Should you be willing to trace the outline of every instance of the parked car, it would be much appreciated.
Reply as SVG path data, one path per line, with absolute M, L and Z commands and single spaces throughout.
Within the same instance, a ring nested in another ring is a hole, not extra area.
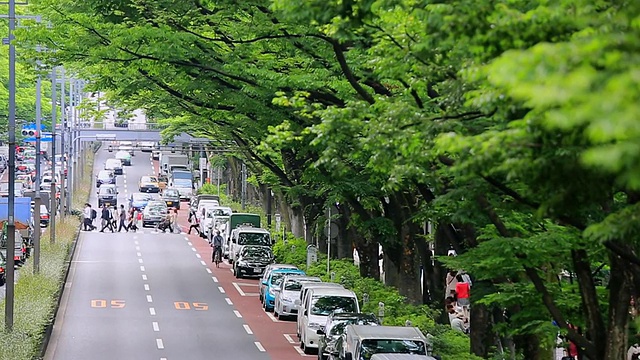
M 123 173 L 123 168 L 122 161 L 118 159 L 114 158 L 110 158 L 105 162 L 104 169 L 107 170 L 111 170 L 113 171 L 115 175 L 122 175 Z
M 97 194 L 98 202 L 98 206 L 100 209 L 103 205 L 112 206 L 117 206 L 117 197 L 118 193 L 117 189 L 115 185 L 103 185 L 98 189 Z
M 96 187 L 100 187 L 103 184 L 116 184 L 116 179 L 114 174 L 113 171 L 107 170 L 100 170 L 96 176 Z
M 155 226 L 163 219 L 167 216 L 168 209 L 164 201 L 151 200 L 153 201 L 149 201 L 143 211 L 143 227 L 150 226 Z
M 261 276 L 265 270 L 266 266 L 272 263 L 274 259 L 274 256 L 271 247 L 267 246 L 253 245 L 247 245 L 241 250 L 237 259 L 233 265 L 233 271 L 236 278 L 240 278 L 252 276 Z
M 140 192 L 151 192 L 156 193 L 160 192 L 160 188 L 158 178 L 155 176 L 142 176 L 139 181 L 138 187 Z
M 131 155 L 129 152 L 125 151 L 119 151 L 115 153 L 115 158 L 121 160 L 122 164 L 126 166 L 131 166 Z
M 167 207 L 171 208 L 180 209 L 180 199 L 178 190 L 174 188 L 166 188 L 163 192 L 161 198 L 166 203 Z
M 40 208 L 40 226 L 43 227 L 48 227 L 50 219 L 50 214 L 46 205 L 41 203 Z
M 269 264 L 265 269 L 259 283 L 259 299 L 261 303 L 263 301 L 263 297 L 266 286 L 267 285 L 262 285 L 267 279 L 272 271 L 276 270 L 277 269 L 298 269 L 298 267 L 294 265 L 290 264 Z
M 129 200 L 129 207 L 139 211 L 144 209 L 147 206 L 148 202 L 152 200 L 151 196 L 149 194 L 141 193 L 134 193 L 130 195 Z
M 280 289 L 280 284 L 283 279 L 285 275 L 295 275 L 304 276 L 305 272 L 301 270 L 297 269 L 278 269 L 273 271 L 264 283 L 266 287 L 264 292 L 263 307 L 265 311 L 273 311 L 275 303 L 275 298 L 277 293 Z
M 293 276 L 285 275 L 285 276 L 280 283 L 280 289 L 276 294 L 274 306 L 274 315 L 280 319 L 297 316 L 298 309 L 294 301 L 299 298 L 301 288 L 304 282 L 321 282 L 320 277 L 315 277 L 292 275 Z
M 161 153 L 161 151 L 159 150 L 153 150 L 152 153 L 152 159 L 155 160 L 159 160 Z
M 345 330 L 341 341 L 338 345 L 338 359 L 345 360 L 372 359 L 374 354 L 405 354 L 422 356 L 415 359 L 433 359 L 429 354 L 432 346 L 427 339 L 417 327 L 395 326 L 348 325 Z M 414 359 L 410 357 L 408 359 Z
M 338 356 L 337 344 L 344 333 L 346 326 L 351 324 L 376 326 L 380 325 L 380 321 L 374 314 L 368 313 L 335 313 L 335 312 L 328 316 L 325 326 L 317 331 L 319 336 L 318 347 L 318 360 L 327 360 L 331 356 Z

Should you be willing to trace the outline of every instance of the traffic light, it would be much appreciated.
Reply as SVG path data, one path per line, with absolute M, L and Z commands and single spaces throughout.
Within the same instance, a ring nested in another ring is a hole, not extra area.
M 37 135 L 37 131 L 34 129 L 22 129 L 22 131 L 21 132 L 23 136 L 28 137 L 36 137 Z

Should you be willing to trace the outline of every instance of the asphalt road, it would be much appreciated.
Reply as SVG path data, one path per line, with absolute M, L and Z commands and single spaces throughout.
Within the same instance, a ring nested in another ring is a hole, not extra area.
M 211 268 L 210 262 L 196 247 L 191 238 L 183 234 L 156 233 L 149 227 L 134 233 L 116 233 L 82 232 L 57 316 L 45 359 L 182 359 L 269 359 L 270 357 L 241 314 L 233 305 Z M 136 152 L 131 166 L 125 168 L 125 175 L 118 176 L 119 202 L 124 204 L 130 192 L 136 192 L 139 176 L 156 173 L 149 153 Z M 105 160 L 113 155 L 102 149 L 96 156 L 96 170 L 101 169 Z M 96 206 L 97 200 L 92 196 L 91 203 Z M 184 206 L 183 214 L 189 210 Z

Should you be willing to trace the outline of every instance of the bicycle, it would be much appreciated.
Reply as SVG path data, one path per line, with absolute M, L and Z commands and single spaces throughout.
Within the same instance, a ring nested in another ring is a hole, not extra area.
M 212 262 L 214 262 L 217 268 L 219 268 L 219 264 L 222 262 L 221 255 L 221 248 L 219 247 L 214 247 L 212 258 Z

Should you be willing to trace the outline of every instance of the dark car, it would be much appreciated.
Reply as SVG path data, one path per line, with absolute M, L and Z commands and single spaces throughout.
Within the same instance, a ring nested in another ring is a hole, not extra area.
M 96 187 L 100 187 L 103 184 L 116 184 L 116 180 L 114 172 L 109 170 L 100 170 L 96 176 Z
M 161 198 L 161 199 L 165 201 L 167 207 L 171 208 L 180 209 L 180 198 L 178 190 L 174 188 L 166 188 L 163 192 Z
M 333 355 L 337 355 L 338 352 L 336 347 L 341 339 L 347 325 L 370 325 L 375 326 L 380 325 L 379 319 L 374 314 L 368 313 L 333 313 L 328 316 L 325 326 L 316 332 L 320 335 L 318 345 L 318 358 L 323 360 L 328 359 Z
M 152 200 L 151 195 L 143 193 L 134 193 L 130 195 L 129 200 L 129 207 L 131 207 L 135 209 L 136 210 L 140 211 L 142 210 L 147 206 L 148 202 Z
M 100 187 L 97 193 L 98 202 L 98 206 L 100 209 L 103 205 L 112 206 L 117 206 L 117 196 L 118 192 L 115 186 L 111 185 L 107 186 L 106 184 Z
M 261 276 L 268 265 L 273 263 L 274 257 L 272 250 L 269 246 L 247 245 L 242 247 L 236 261 L 234 261 L 234 266 L 233 268 L 236 278 L 239 278 L 253 276 Z

